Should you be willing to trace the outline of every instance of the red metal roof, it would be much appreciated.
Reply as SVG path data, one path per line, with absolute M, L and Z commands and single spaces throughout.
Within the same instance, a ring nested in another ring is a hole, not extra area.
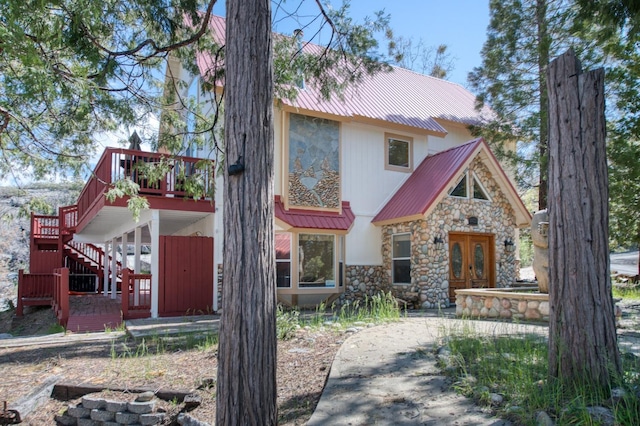
M 300 90 L 296 101 L 282 100 L 285 105 L 292 107 L 344 117 L 357 119 L 361 117 L 404 125 L 442 135 L 448 133 L 435 119 L 451 121 L 469 125 L 477 125 L 483 123 L 483 118 L 492 113 L 488 108 L 479 113 L 475 108 L 476 96 L 458 84 L 439 79 L 394 66 L 389 73 L 382 72 L 367 77 L 358 85 L 347 89 L 342 99 L 336 96 L 327 102 L 323 100 L 318 89 L 307 83 L 306 88 Z M 211 52 L 197 52 L 196 59 L 201 74 L 205 79 L 217 62 L 219 66 L 221 61 L 216 61 Z M 225 26 L 224 18 L 212 15 L 210 27 L 219 40 L 224 40 Z M 319 50 L 318 46 L 307 43 L 303 49 L 311 53 Z
M 479 147 L 484 146 L 489 149 L 484 139 L 479 138 L 458 146 L 426 157 L 405 182 L 375 217 L 372 221 L 374 223 L 394 221 L 419 215 L 423 215 L 442 192 L 446 189 L 450 182 L 459 172 L 468 159 L 476 152 Z
M 299 209 L 292 209 L 286 210 L 279 196 L 275 196 L 275 217 L 295 228 L 302 228 L 332 230 L 349 230 L 354 221 L 355 217 L 350 207 L 350 202 L 342 201 L 342 208 L 340 213 L 336 212 Z

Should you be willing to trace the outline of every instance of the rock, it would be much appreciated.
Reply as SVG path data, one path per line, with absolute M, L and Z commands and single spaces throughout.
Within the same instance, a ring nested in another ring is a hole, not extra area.
M 555 426 L 555 423 L 548 414 L 544 411 L 540 411 L 536 413 L 536 425 L 539 426 Z
M 613 413 L 610 409 L 600 406 L 596 406 L 592 407 L 587 407 L 586 410 L 589 414 L 594 423 L 605 426 L 612 426 L 616 424 L 615 417 Z
M 309 350 L 301 348 L 293 348 L 288 351 L 290 353 L 308 353 L 309 351 Z
M 202 379 L 200 384 L 198 387 L 198 389 L 202 390 L 203 389 L 209 389 L 215 386 L 216 382 L 216 379 L 214 378 L 204 378 L 206 379 Z
M 136 402 L 147 402 L 152 400 L 155 396 L 154 392 L 150 391 L 146 391 L 138 395 L 135 399 Z
M 56 415 L 54 418 L 56 425 L 63 426 L 75 426 L 77 423 L 77 418 L 65 415 Z
M 503 404 L 504 398 L 503 396 L 497 393 L 491 393 L 489 394 L 490 400 L 490 402 L 492 406 L 499 406 Z
M 190 411 L 196 408 L 201 405 L 202 401 L 201 397 L 195 394 L 190 394 L 185 396 L 183 403 L 186 411 Z
M 183 413 L 182 413 L 180 414 L 179 414 L 177 419 L 177 423 L 182 426 L 212 426 L 208 423 L 204 422 L 202 422 L 187 414 Z

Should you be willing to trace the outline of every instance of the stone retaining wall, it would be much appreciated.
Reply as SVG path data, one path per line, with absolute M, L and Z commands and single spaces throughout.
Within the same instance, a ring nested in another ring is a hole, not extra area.
M 130 402 L 118 401 L 95 397 L 89 395 L 82 397 L 82 402 L 77 405 L 71 405 L 64 414 L 55 417 L 56 424 L 70 426 L 76 425 L 81 426 L 95 426 L 99 425 L 106 426 L 129 425 L 159 425 L 164 419 L 166 414 L 155 410 L 156 402 L 152 399 L 139 400 L 140 398 Z
M 484 318 L 495 318 L 540 321 L 549 321 L 549 295 L 545 294 L 526 292 L 528 290 L 537 291 L 537 288 L 519 288 L 517 289 L 468 289 L 456 291 L 456 316 L 461 317 Z

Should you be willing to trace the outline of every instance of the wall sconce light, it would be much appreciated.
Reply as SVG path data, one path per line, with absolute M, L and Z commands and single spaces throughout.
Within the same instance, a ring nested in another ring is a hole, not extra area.
M 507 253 L 511 253 L 515 251 L 515 245 L 512 239 L 511 238 L 507 238 L 504 242 L 505 250 Z
M 435 236 L 433 242 L 435 246 L 436 249 L 442 249 L 444 245 L 444 242 L 442 238 L 438 235 L 439 236 Z
M 239 174 L 243 172 L 245 168 L 242 160 L 243 156 L 240 156 L 236 162 L 236 163 L 229 165 L 228 169 L 228 173 L 230 176 Z

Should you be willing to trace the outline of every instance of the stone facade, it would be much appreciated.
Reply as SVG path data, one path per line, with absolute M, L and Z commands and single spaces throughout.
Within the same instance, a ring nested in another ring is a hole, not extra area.
M 223 274 L 223 267 L 222 263 L 217 265 L 217 270 L 218 276 L 217 280 L 218 288 L 217 286 L 218 291 L 216 296 L 218 301 L 218 309 L 219 311 L 225 307 L 222 304 L 222 296 Z
M 508 287 L 516 278 L 516 265 L 514 253 L 508 253 L 505 249 L 504 241 L 508 239 L 513 240 L 515 235 L 515 212 L 486 167 L 477 157 L 468 168 L 476 175 L 491 199 L 490 201 L 445 196 L 430 214 L 424 219 L 383 226 L 382 230 L 383 250 L 383 262 L 387 283 L 391 283 L 392 260 L 391 239 L 394 234 L 407 233 L 411 234 L 411 283 L 406 285 L 390 285 L 395 295 L 404 300 L 411 300 L 417 292 L 421 308 L 436 308 L 449 306 L 449 258 L 449 232 L 481 233 L 494 235 L 495 278 L 497 287 Z M 435 237 L 443 239 L 444 243 L 442 248 L 436 248 L 434 242 Z M 469 225 L 469 217 L 477 217 L 477 225 Z
M 389 290 L 388 285 L 388 281 L 381 265 L 347 265 L 345 268 L 345 289 L 334 303 L 339 307 L 346 302 L 364 301 L 366 297 L 371 297 L 382 292 L 386 292 Z

